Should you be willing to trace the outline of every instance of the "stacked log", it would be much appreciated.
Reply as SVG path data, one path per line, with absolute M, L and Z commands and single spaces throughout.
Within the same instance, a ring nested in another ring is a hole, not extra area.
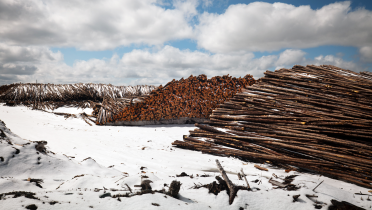
M 264 76 L 255 85 L 247 87 L 214 110 L 208 121 L 204 124 L 196 124 L 197 129 L 190 131 L 190 135 L 184 137 L 183 141 L 176 140 L 172 144 L 178 147 L 216 155 L 237 157 L 246 160 L 252 160 L 258 162 L 267 162 L 290 169 L 298 169 L 314 171 L 327 176 L 344 180 L 368 188 L 372 188 L 372 76 L 370 72 L 358 73 L 328 65 L 317 66 L 309 65 L 305 67 L 297 65 L 290 69 L 281 69 L 274 72 L 267 71 Z
M 66 105 L 71 105 L 83 108 L 90 107 L 90 108 L 103 101 L 104 97 L 108 97 L 114 100 L 127 97 L 139 97 L 147 95 L 157 87 L 153 86 L 144 85 L 130 86 L 118 86 L 102 84 L 83 83 L 73 84 L 42 84 L 30 83 L 24 84 L 20 83 L 18 84 L 12 84 L 9 89 L 9 85 L 1 86 L 0 89 L 5 91 L 0 92 L 0 101 L 6 102 L 10 104 L 22 104 L 27 106 L 31 106 L 36 109 L 54 109 Z
M 149 95 L 144 95 L 142 96 L 130 96 L 122 98 L 113 99 L 109 97 L 104 97 L 103 102 L 99 104 L 97 104 L 92 108 L 94 109 L 93 114 L 96 118 L 96 124 L 101 125 L 103 125 L 107 123 L 107 121 L 112 119 L 115 115 L 119 113 L 125 108 L 131 106 L 136 103 L 141 102 Z
M 174 119 L 185 118 L 190 118 L 194 119 L 207 118 L 217 106 L 219 104 L 231 97 L 242 88 L 252 84 L 255 82 L 251 75 L 247 75 L 243 78 L 236 78 L 226 75 L 221 77 L 219 76 L 208 79 L 206 75 L 193 76 L 191 75 L 188 79 L 173 80 L 163 87 L 161 86 L 147 97 L 143 99 L 143 102 L 137 103 L 126 107 L 119 113 L 112 118 L 107 120 L 107 122 L 134 121 L 154 121 Z

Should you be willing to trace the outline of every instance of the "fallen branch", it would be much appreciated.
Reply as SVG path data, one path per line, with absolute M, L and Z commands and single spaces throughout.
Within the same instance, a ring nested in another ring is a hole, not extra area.
M 230 206 L 233 202 L 236 196 L 238 190 L 239 190 L 230 180 L 227 175 L 225 171 L 217 159 L 216 160 L 217 167 L 226 183 L 230 191 L 229 200 L 229 202 Z
M 250 192 L 251 190 L 251 188 L 246 178 L 246 176 L 243 170 L 243 168 L 241 168 L 242 175 L 244 178 L 247 185 L 247 188 Z

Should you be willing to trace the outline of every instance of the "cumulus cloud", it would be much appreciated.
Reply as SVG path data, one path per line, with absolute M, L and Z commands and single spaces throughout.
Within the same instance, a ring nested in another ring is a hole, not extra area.
M 280 54 L 275 62 L 275 69 L 286 68 L 290 68 L 294 65 L 333 65 L 342 68 L 352 70 L 358 72 L 367 70 L 368 69 L 359 63 L 356 63 L 352 61 L 346 61 L 342 59 L 342 56 L 336 55 L 321 55 L 317 56 L 312 59 L 308 59 L 305 57 L 306 53 L 305 52 L 301 50 L 288 49 L 280 53 Z
M 305 59 L 304 57 L 306 53 L 305 52 L 301 50 L 288 49 L 281 53 L 277 61 L 276 60 L 276 65 L 281 66 L 287 66 L 296 63 L 302 63 L 306 60 Z
M 182 12 L 187 18 L 190 18 L 196 16 L 198 13 L 196 9 L 197 5 L 199 4 L 198 0 L 173 0 L 173 5 L 177 10 Z
M 319 65 L 333 65 L 342 68 L 352 70 L 358 72 L 368 70 L 364 67 L 363 67 L 352 61 L 346 61 L 339 57 L 337 57 L 333 55 L 327 55 L 325 56 L 321 55 L 316 57 L 315 57 L 313 61 L 311 63 L 307 61 L 308 62 L 304 62 L 308 64 Z
M 247 51 L 274 51 L 286 48 L 293 48 L 297 49 L 327 45 L 344 45 L 360 47 L 362 56 L 365 50 L 369 50 L 363 46 L 372 46 L 372 12 L 364 9 L 351 10 L 349 1 L 333 3 L 316 10 L 312 9 L 308 6 L 295 6 L 283 3 L 275 3 L 255 2 L 248 4 L 242 4 L 230 5 L 223 14 L 208 13 L 198 14 L 197 6 L 201 4 L 205 7 L 212 5 L 213 0 L 172 0 L 173 9 L 166 9 L 161 6 L 170 5 L 169 1 L 157 0 L 128 0 L 124 1 L 112 0 L 83 0 L 79 1 L 69 0 L 60 1 L 56 0 L 45 1 L 33 0 L 2 0 L 0 6 L 0 42 L 21 46 L 36 46 L 73 47 L 83 50 L 105 50 L 125 46 L 143 44 L 151 46 L 156 45 L 162 46 L 166 41 L 188 39 L 195 40 L 199 46 L 213 53 L 225 53 Z M 195 16 L 199 21 L 198 25 L 193 25 Z
M 0 62 L 3 63 L 14 63 L 12 62 L 22 63 L 33 62 L 43 60 L 62 60 L 64 56 L 60 53 L 54 53 L 47 48 L 45 47 L 28 47 L 14 46 L 6 44 L 0 43 Z
M 236 77 L 244 76 L 250 74 L 257 78 L 262 77 L 264 72 L 269 69 L 279 68 L 283 67 L 290 68 L 296 64 L 304 65 L 309 64 L 329 64 L 353 70 L 360 70 L 358 65 L 349 61 L 345 61 L 338 57 L 332 55 L 320 56 L 314 59 L 306 59 L 304 51 L 292 49 L 288 49 L 277 55 L 270 55 L 259 57 L 255 57 L 253 53 L 218 53 L 214 54 L 205 52 L 184 50 L 167 45 L 157 50 L 152 49 L 134 50 L 119 57 L 116 53 L 109 59 L 93 59 L 86 61 L 81 60 L 75 62 L 73 66 L 69 66 L 65 64 L 59 52 L 55 53 L 51 52 L 46 49 L 34 49 L 22 50 L 25 52 L 33 52 L 49 54 L 41 60 L 22 62 L 24 63 L 5 63 L 0 65 L 0 83 L 21 82 L 32 82 L 36 81 L 46 83 L 75 83 L 82 82 L 105 83 L 111 83 L 117 85 L 155 84 L 153 85 L 165 84 L 173 79 L 185 78 L 191 75 L 205 74 L 209 77 L 229 74 Z M 10 53 L 13 46 L 8 46 Z
M 54 53 L 45 47 L 27 47 L 13 46 L 5 44 L 0 44 L 0 83 L 7 83 L 23 81 L 23 78 L 29 78 L 36 74 L 38 70 L 38 66 L 42 63 L 52 63 L 54 64 L 63 62 L 63 56 L 60 52 Z
M 365 62 L 372 62 L 372 46 L 364 46 L 360 48 L 359 52 L 361 56 L 361 60 Z
M 1 66 L 0 67 L 0 73 L 3 75 L 33 75 L 37 69 L 35 66 L 20 65 L 10 64 L 8 63 Z
M 281 3 L 275 3 L 255 2 L 248 5 L 244 4 L 230 5 L 225 13 L 219 15 L 212 13 L 205 13 L 200 16 L 200 23 L 197 27 L 197 42 L 199 46 L 212 52 L 224 53 L 238 51 L 274 51 L 286 48 L 304 48 L 315 47 L 323 45 L 344 45 L 362 47 L 366 44 L 372 44 L 372 12 L 364 9 L 351 10 L 349 1 L 330 4 L 316 10 L 311 9 L 310 6 L 301 6 L 297 7 L 289 4 Z
M 244 76 L 245 69 L 242 68 L 250 62 L 254 56 L 252 53 L 240 54 L 212 54 L 198 51 L 180 50 L 171 46 L 166 46 L 154 54 L 147 50 L 135 50 L 130 53 L 124 54 L 121 60 L 121 64 L 132 69 L 136 70 L 138 77 L 146 77 L 144 76 L 174 78 L 187 77 L 191 74 L 197 75 L 198 74 L 204 73 L 208 75 L 222 75 L 220 74 L 240 75 Z
M 137 44 L 160 45 L 167 41 L 171 40 L 189 38 L 193 37 L 193 32 L 192 28 L 188 23 L 187 18 L 196 14 L 195 8 L 197 5 L 197 1 L 176 1 L 175 5 L 175 9 L 165 9 L 157 5 L 158 1 L 154 0 L 129 0 L 125 1 L 107 0 L 94 0 L 96 1 L 84 0 L 79 1 L 67 0 L 62 1 L 56 0 L 47 1 L 29 0 L 15 1 L 8 0 L 0 2 L 0 41 L 16 45 L 70 46 L 85 50 L 100 50 L 113 49 L 119 46 Z
M 230 5 L 223 14 L 207 13 L 199 14 L 196 8 L 200 5 L 204 7 L 219 3 L 212 0 L 130 0 L 123 1 L 115 0 L 83 0 L 79 1 L 67 0 L 62 1 L 56 0 L 45 1 L 33 0 L 1 0 L 0 8 L 0 83 L 23 82 L 34 82 L 36 79 L 41 82 L 62 83 L 89 82 L 111 83 L 119 85 L 136 84 L 164 84 L 170 80 L 193 75 L 205 74 L 210 77 L 227 74 L 240 77 L 250 73 L 257 78 L 261 77 L 266 69 L 289 68 L 296 64 L 330 64 L 357 71 L 366 70 L 358 63 L 343 60 L 340 56 L 322 55 L 312 59 L 306 59 L 303 48 L 327 45 L 346 45 L 358 47 L 361 62 L 372 62 L 372 12 L 364 9 L 351 10 L 349 2 L 339 2 L 327 5 L 315 11 L 308 6 L 295 7 L 289 4 L 256 2 L 248 4 Z M 63 56 L 60 52 L 54 53 L 49 47 L 71 47 L 83 50 L 101 50 L 114 49 L 121 46 L 138 46 L 143 44 L 150 49 L 136 49 L 120 57 L 116 54 L 109 59 L 77 60 L 72 67 L 64 63 Z M 163 44 L 167 41 L 189 39 L 196 42 L 202 50 L 183 50 Z M 274 51 L 285 49 L 282 53 L 259 57 L 255 57 L 253 51 Z

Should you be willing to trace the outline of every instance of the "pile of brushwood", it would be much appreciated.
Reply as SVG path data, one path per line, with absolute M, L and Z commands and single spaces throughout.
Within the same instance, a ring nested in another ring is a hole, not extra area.
M 153 90 L 157 88 L 154 86 L 141 85 L 135 86 L 118 86 L 102 84 L 83 83 L 71 84 L 45 84 L 29 83 L 25 84 L 19 83 L 8 85 L 0 86 L 0 101 L 4 102 L 8 105 L 14 105 L 21 104 L 37 109 L 55 109 L 62 106 L 76 106 L 82 108 L 93 108 L 97 103 L 101 103 L 105 97 L 115 100 L 128 97 L 130 98 L 148 95 Z
M 13 87 L 17 85 L 18 84 L 10 84 L 8 85 L 4 85 L 0 86 L 0 95 L 1 95 L 6 92 Z
M 343 180 L 372 189 L 372 74 L 368 72 L 358 73 L 328 65 L 317 66 L 311 65 L 305 67 L 296 65 L 291 69 L 281 69 L 274 72 L 267 71 L 264 76 L 255 85 L 247 87 L 213 111 L 209 120 L 204 124 L 195 124 L 198 128 L 190 132 L 190 136 L 184 136 L 183 142 L 178 140 L 172 143 L 178 147 L 216 155 L 237 157 L 246 160 L 252 160 L 258 162 L 268 162 L 292 170 L 306 170 Z
M 207 118 L 217 106 L 218 104 L 222 103 L 227 99 L 231 97 L 242 88 L 251 85 L 255 82 L 251 75 L 247 75 L 243 78 L 236 78 L 226 75 L 221 77 L 219 76 L 208 79 L 206 75 L 193 76 L 191 75 L 188 79 L 173 80 L 163 87 L 161 86 L 147 97 L 141 102 L 124 108 L 119 114 L 115 115 L 112 119 L 108 119 L 108 122 L 133 121 L 154 121 L 174 119 L 185 118 Z

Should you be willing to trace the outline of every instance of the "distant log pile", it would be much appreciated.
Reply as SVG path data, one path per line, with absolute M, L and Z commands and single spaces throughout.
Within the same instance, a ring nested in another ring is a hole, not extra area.
M 126 107 L 119 113 L 114 115 L 112 119 L 107 119 L 107 122 L 134 121 L 154 121 L 174 119 L 185 118 L 206 118 L 211 114 L 213 109 L 219 104 L 231 97 L 242 88 L 250 85 L 255 82 L 251 75 L 247 75 L 243 78 L 235 78 L 227 75 L 214 77 L 208 80 L 206 75 L 202 75 L 198 76 L 191 76 L 187 79 L 173 80 L 163 87 L 161 86 L 150 94 L 149 97 L 144 98 L 143 101 Z
M 22 105 L 31 106 L 36 109 L 54 109 L 66 105 L 71 105 L 83 108 L 92 107 L 101 102 L 105 96 L 115 100 L 116 99 L 128 97 L 138 97 L 147 95 L 157 87 L 153 86 L 142 85 L 132 86 L 117 86 L 101 84 L 84 83 L 72 84 L 42 84 L 28 83 L 26 84 L 12 84 L 10 88 L 6 85 L 0 87 L 0 90 L 4 89 L 4 91 L 0 92 L 0 101 L 6 102 L 9 105 L 24 104 Z
M 216 155 L 229 156 L 260 162 L 269 162 L 286 168 L 290 170 L 298 168 L 317 172 L 324 175 L 343 180 L 372 189 L 372 74 L 368 72 L 357 73 L 330 65 L 311 66 L 295 66 L 291 69 L 281 69 L 274 72 L 267 71 L 257 84 L 247 87 L 213 111 L 208 122 L 204 124 L 195 124 L 198 128 L 190 132 L 190 136 L 185 136 L 183 141 L 176 141 L 172 144 L 178 147 Z
M 18 84 L 8 84 L 10 85 L 6 85 L 0 86 L 0 95 L 1 95 L 13 87 L 17 85 Z
M 119 113 L 126 107 L 132 106 L 134 104 L 140 102 L 142 102 L 149 95 L 145 95 L 141 96 L 130 96 L 122 98 L 119 98 L 115 100 L 109 97 L 104 97 L 104 98 L 101 104 L 97 104 L 93 107 L 94 111 L 93 110 L 93 115 L 96 116 L 96 124 L 101 125 L 106 124 L 107 121 L 112 119 L 115 115 Z

